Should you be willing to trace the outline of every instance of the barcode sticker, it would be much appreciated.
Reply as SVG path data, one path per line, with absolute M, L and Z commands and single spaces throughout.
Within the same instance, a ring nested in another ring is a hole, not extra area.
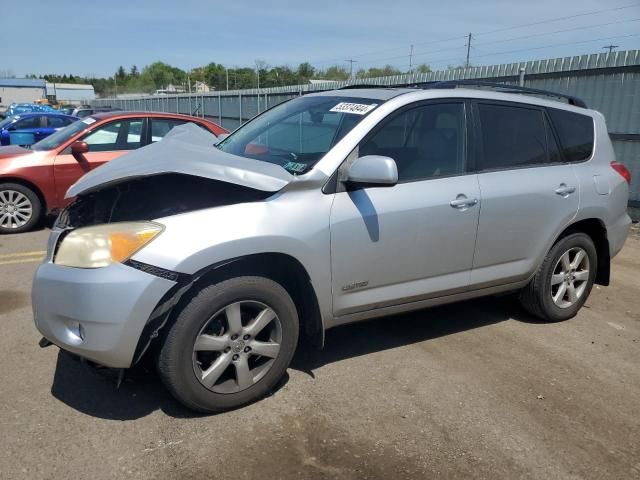
M 363 104 L 344 102 L 338 103 L 338 104 L 329 110 L 332 112 L 341 113 L 347 113 L 359 115 L 364 115 L 378 106 L 378 104 Z

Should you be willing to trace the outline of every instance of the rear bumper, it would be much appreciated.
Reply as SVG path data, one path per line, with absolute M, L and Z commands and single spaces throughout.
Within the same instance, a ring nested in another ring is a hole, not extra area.
M 61 348 L 105 366 L 116 368 L 130 368 L 140 335 L 151 314 L 162 298 L 176 283 L 120 264 L 114 264 L 108 267 L 95 269 L 86 269 L 63 267 L 45 261 L 37 270 L 33 284 L 32 299 L 34 316 L 36 327 L 44 337 Z
M 610 258 L 613 258 L 622 249 L 630 229 L 631 223 L 631 219 L 627 213 L 619 217 L 616 222 L 606 227 L 607 231 L 607 237 L 609 244 Z

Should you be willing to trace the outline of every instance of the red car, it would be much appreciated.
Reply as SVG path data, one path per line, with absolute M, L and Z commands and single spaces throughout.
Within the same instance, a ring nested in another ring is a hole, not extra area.
M 143 112 L 105 112 L 92 115 L 74 123 L 33 145 L 28 149 L 12 146 L 0 147 L 0 234 L 25 232 L 36 226 L 44 215 L 54 213 L 69 203 L 64 197 L 67 189 L 88 171 L 130 151 L 160 140 L 175 126 L 191 122 L 216 135 L 228 133 L 225 129 L 210 121 L 185 115 Z

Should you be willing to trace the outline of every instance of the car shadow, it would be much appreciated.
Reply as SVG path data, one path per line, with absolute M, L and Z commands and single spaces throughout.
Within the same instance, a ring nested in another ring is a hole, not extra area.
M 311 347 L 299 348 L 290 367 L 314 377 L 314 370 L 337 361 L 425 341 L 501 322 L 511 318 L 521 321 L 530 322 L 534 320 L 523 312 L 511 295 L 475 300 L 362 322 L 327 330 L 325 347 L 322 351 Z M 191 418 L 203 416 L 184 407 L 175 400 L 164 387 L 153 367 L 148 361 L 127 370 L 121 385 L 117 389 L 118 371 L 110 369 L 98 369 L 61 350 L 58 356 L 51 392 L 54 397 L 72 408 L 85 414 L 99 418 L 124 421 L 141 418 L 159 409 L 168 415 L 177 418 Z M 286 374 L 276 387 L 274 393 L 288 382 L 289 378 Z
M 325 365 L 342 360 L 372 353 L 432 340 L 441 337 L 479 328 L 511 319 L 528 323 L 537 323 L 538 321 L 524 312 L 513 294 L 496 297 L 489 297 L 421 310 L 404 314 L 385 317 L 330 329 L 326 333 L 324 349 L 320 350 L 311 348 L 299 349 L 290 367 L 313 376 L 313 371 Z

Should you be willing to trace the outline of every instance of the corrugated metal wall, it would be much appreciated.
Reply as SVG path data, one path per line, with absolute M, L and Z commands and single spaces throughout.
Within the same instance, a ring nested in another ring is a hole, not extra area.
M 589 107 L 602 112 L 605 116 L 617 156 L 632 171 L 631 201 L 640 203 L 640 50 L 578 56 L 435 72 L 357 80 L 357 84 L 392 85 L 408 85 L 417 83 L 461 79 L 484 79 L 515 84 L 522 69 L 525 73 L 525 86 L 570 94 L 583 99 Z M 279 103 L 309 92 L 326 90 L 347 86 L 349 82 L 332 83 L 216 92 L 204 94 L 187 94 L 167 96 L 151 96 L 136 98 L 101 99 L 91 102 L 97 105 L 109 105 L 127 110 L 158 111 L 184 113 L 208 118 L 232 130 L 259 113 Z

